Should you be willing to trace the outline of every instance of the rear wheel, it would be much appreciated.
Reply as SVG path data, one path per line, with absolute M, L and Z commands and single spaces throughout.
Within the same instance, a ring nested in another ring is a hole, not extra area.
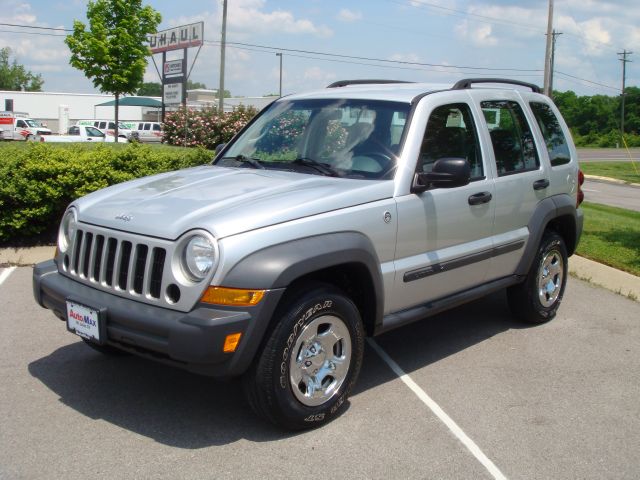
M 564 293 L 568 272 L 567 250 L 562 237 L 553 231 L 547 231 L 543 236 L 537 255 L 524 282 L 509 288 L 507 292 L 509 305 L 514 315 L 529 323 L 543 323 L 552 319 L 556 314 L 561 302 Z
M 283 308 L 279 309 L 277 324 L 271 333 L 259 357 L 244 378 L 245 390 L 250 404 L 257 414 L 284 428 L 296 430 L 317 427 L 333 419 L 342 410 L 359 374 L 364 350 L 364 333 L 359 311 L 350 299 L 337 289 L 329 285 L 314 284 L 288 297 Z

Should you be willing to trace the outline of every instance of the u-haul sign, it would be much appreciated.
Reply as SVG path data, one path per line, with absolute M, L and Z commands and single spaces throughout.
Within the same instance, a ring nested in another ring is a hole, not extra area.
M 148 37 L 149 46 L 153 54 L 169 51 L 199 46 L 203 44 L 203 22 L 199 22 L 193 24 L 185 25 L 162 31 L 153 34 Z

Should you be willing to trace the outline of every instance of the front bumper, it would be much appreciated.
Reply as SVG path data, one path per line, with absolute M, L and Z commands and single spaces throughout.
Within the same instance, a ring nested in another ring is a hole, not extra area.
M 106 329 L 107 333 L 105 343 L 135 354 L 201 374 L 219 377 L 228 377 L 240 375 L 248 368 L 257 351 L 273 313 L 284 289 L 269 290 L 260 304 L 254 307 L 238 309 L 220 307 L 214 308 L 201 303 L 188 313 L 180 312 L 145 304 L 103 292 L 77 282 L 59 273 L 54 260 L 35 265 L 33 273 L 33 293 L 38 304 L 53 311 L 59 319 L 66 321 L 66 300 L 71 299 L 97 309 L 105 309 Z M 240 343 L 235 353 L 223 353 L 223 346 L 226 335 L 239 332 L 243 333 Z

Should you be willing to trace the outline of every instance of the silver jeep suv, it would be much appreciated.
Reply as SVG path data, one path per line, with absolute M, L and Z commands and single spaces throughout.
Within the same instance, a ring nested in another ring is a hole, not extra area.
M 580 171 L 570 133 L 554 104 L 533 85 L 505 79 L 470 79 L 442 88 L 421 84 L 374 81 L 340 81 L 323 90 L 278 99 L 252 120 L 229 144 L 220 147 L 212 164 L 135 180 L 98 191 L 71 203 L 61 223 L 56 259 L 35 266 L 34 297 L 94 349 L 107 354 L 125 351 L 213 377 L 243 377 L 249 402 L 258 414 L 287 429 L 301 429 L 320 425 L 339 415 L 363 365 L 364 336 L 376 335 L 505 288 L 514 314 L 526 322 L 542 323 L 553 318 L 561 302 L 567 278 L 567 258 L 574 252 L 582 230 Z

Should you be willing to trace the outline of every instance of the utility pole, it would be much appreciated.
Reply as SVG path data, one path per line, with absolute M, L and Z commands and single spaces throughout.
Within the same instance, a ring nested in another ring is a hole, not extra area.
M 222 22 L 221 45 L 220 75 L 219 88 L 219 112 L 222 113 L 224 112 L 224 79 L 225 61 L 226 39 L 226 30 L 227 8 L 227 0 L 223 0 L 223 18 Z
M 552 54 L 553 32 L 553 0 L 549 0 L 548 14 L 548 18 L 546 45 L 545 59 L 544 76 L 544 86 L 543 91 L 547 96 L 551 96 L 550 80 L 551 78 L 551 58 Z
M 550 64 L 549 87 L 549 96 L 552 97 L 553 87 L 553 83 L 555 63 L 556 37 L 562 34 L 562 32 L 557 32 L 553 28 L 552 35 L 552 47 Z
M 625 94 L 626 72 L 626 63 L 630 62 L 632 61 L 627 59 L 627 55 L 628 56 L 634 53 L 625 49 L 624 48 L 623 52 L 618 52 L 618 54 L 621 58 L 618 59 L 622 62 L 623 69 L 622 74 L 622 80 L 621 103 L 621 135 L 625 136 L 624 135 L 625 106 Z
M 279 68 L 280 66 L 279 73 L 280 71 L 279 80 L 279 97 L 282 97 L 282 70 L 283 54 L 281 53 L 275 53 L 277 54 L 275 55 L 279 57 Z

